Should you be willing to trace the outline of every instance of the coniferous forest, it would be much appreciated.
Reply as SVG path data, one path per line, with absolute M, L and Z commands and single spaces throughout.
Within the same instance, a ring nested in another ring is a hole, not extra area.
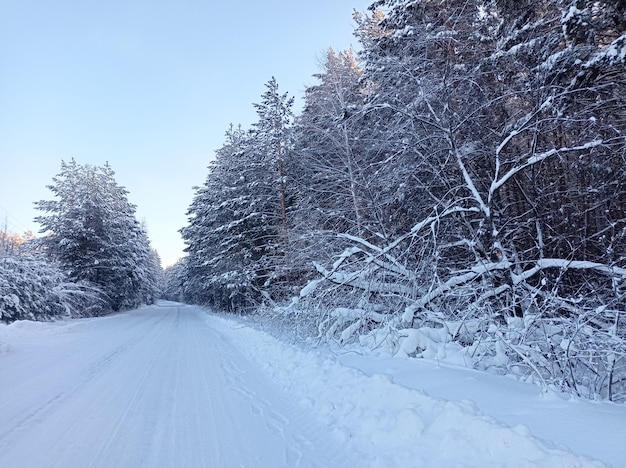
M 302 335 L 343 344 L 356 340 L 373 347 L 385 347 L 400 355 L 434 357 L 460 351 L 466 365 L 530 378 L 544 386 L 588 397 L 626 400 L 626 3 L 620 0 L 454 1 L 378 0 L 364 13 L 354 13 L 360 52 L 329 50 L 315 84 L 306 89 L 304 108 L 294 116 L 291 99 L 272 77 L 255 107 L 259 119 L 249 130 L 232 125 L 188 211 L 189 224 L 181 230 L 189 255 L 166 272 L 165 296 L 240 314 L 266 310 L 265 319 L 286 324 Z
M 56 200 L 38 202 L 43 237 L 22 242 L 3 235 L 0 258 L 0 320 L 7 321 L 67 315 L 95 315 L 151 303 L 157 296 L 251 316 L 315 341 L 384 348 L 396 355 L 460 360 L 463 365 L 515 376 L 583 397 L 626 401 L 626 2 L 622 0 L 376 0 L 366 12 L 354 12 L 359 52 L 328 50 L 314 84 L 306 89 L 302 111 L 294 112 L 294 100 L 272 77 L 254 107 L 258 120 L 248 129 L 225 122 L 226 135 L 188 209 L 188 225 L 180 229 L 188 254 L 162 275 L 160 262 L 111 168 L 64 162 L 50 187 Z

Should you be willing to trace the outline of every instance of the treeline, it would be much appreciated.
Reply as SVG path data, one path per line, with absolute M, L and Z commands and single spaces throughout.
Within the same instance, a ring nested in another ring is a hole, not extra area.
M 47 319 L 57 316 L 84 316 L 99 315 L 153 303 L 158 296 L 162 278 L 159 255 L 151 247 L 145 230 L 135 218 L 135 206 L 129 203 L 126 190 L 118 185 L 109 164 L 102 166 L 80 165 L 73 159 L 68 163 L 62 161 L 61 170 L 49 187 L 55 196 L 54 200 L 36 202 L 37 208 L 44 213 L 36 218 L 41 227 L 42 237 L 21 238 L 5 231 L 0 237 L 0 320 L 6 323 L 23 319 L 36 320 Z
M 329 51 L 315 86 L 307 88 L 302 113 L 292 116 L 292 102 L 272 78 L 256 107 L 259 121 L 248 130 L 231 127 L 188 211 L 189 225 L 182 229 L 189 256 L 169 271 L 166 287 L 168 297 L 244 313 L 265 305 L 280 319 L 316 334 L 321 339 L 343 342 L 355 339 L 405 355 L 439 357 L 455 354 L 475 367 L 531 377 L 542 384 L 585 396 L 624 401 L 626 391 L 626 3 L 613 0 L 472 1 L 381 0 L 373 3 L 367 14 L 355 13 L 356 33 L 363 49 L 358 53 Z

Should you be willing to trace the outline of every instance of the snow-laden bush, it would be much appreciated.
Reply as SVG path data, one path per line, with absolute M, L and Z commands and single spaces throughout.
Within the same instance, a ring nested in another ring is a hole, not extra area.
M 626 401 L 626 343 L 624 328 L 625 312 L 600 307 L 593 310 L 582 311 L 576 316 L 566 316 L 547 313 L 531 314 L 512 320 L 505 326 L 494 327 L 489 333 L 493 346 L 491 351 L 490 366 L 521 375 L 530 375 L 543 386 L 574 394 L 582 397 L 608 399 L 614 401 Z M 472 351 L 477 350 L 481 345 L 474 345 Z
M 54 264 L 30 255 L 18 255 L 4 258 L 0 258 L 0 320 L 7 323 L 17 320 L 43 320 L 58 316 L 80 316 L 95 315 L 101 312 L 103 304 L 102 294 L 98 289 L 88 285 L 68 282 L 61 270 Z
M 44 262 L 27 257 L 15 257 L 0 259 L 0 318 L 6 322 L 25 319 L 34 320 L 64 314 L 64 308 L 56 297 L 52 295 L 52 289 L 63 280 L 59 270 L 53 269 Z
M 317 339 L 342 345 L 357 341 L 372 348 L 385 349 L 392 354 L 433 359 L 531 379 L 545 388 L 557 389 L 588 398 L 600 398 L 618 401 L 626 401 L 626 314 L 624 286 L 626 282 L 626 270 L 598 263 L 555 259 L 539 259 L 522 269 L 504 259 L 496 262 L 480 262 L 465 270 L 457 270 L 445 276 L 441 272 L 424 285 L 428 270 L 407 272 L 392 254 L 394 250 L 367 246 L 361 241 L 359 246 L 347 249 L 330 268 L 317 267 L 323 277 L 310 283 L 285 311 L 292 315 L 315 320 L 317 324 Z M 572 284 L 578 284 L 578 289 L 572 294 Z

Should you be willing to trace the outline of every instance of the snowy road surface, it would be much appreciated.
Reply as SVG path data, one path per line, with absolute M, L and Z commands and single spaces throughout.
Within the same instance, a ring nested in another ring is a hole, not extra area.
M 108 317 L 47 323 L 20 322 L 0 327 L 0 468 L 103 467 L 278 468 L 282 467 L 375 468 L 412 467 L 548 467 L 563 468 L 602 467 L 603 463 L 535 438 L 526 426 L 509 427 L 482 413 L 473 403 L 443 400 L 395 382 L 394 376 L 383 373 L 370 375 L 340 363 L 330 355 L 300 349 L 233 321 L 226 320 L 194 307 L 162 302 L 154 306 Z
M 174 306 L 149 308 L 105 318 L 78 321 L 52 337 L 34 333 L 21 349 L 9 349 L 0 356 L 0 468 L 82 467 L 262 467 L 331 466 L 350 462 L 341 459 L 337 442 L 332 443 L 320 428 L 316 428 L 266 380 L 223 338 L 206 324 L 203 312 Z M 31 324 L 47 330 L 49 324 Z

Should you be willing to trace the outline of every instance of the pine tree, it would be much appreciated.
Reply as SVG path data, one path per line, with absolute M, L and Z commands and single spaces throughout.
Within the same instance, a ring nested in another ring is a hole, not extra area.
M 292 225 L 291 212 L 294 201 L 293 179 L 289 171 L 293 147 L 293 98 L 286 93 L 280 94 L 277 80 L 273 77 L 266 84 L 267 91 L 262 94 L 260 103 L 253 104 L 257 111 L 258 121 L 253 125 L 250 144 L 255 168 L 251 178 L 256 178 L 255 194 L 263 204 L 263 209 L 267 234 L 263 241 L 264 256 L 259 262 L 260 277 L 264 278 L 261 288 L 263 296 L 272 300 L 288 297 L 292 294 L 290 282 L 295 273 L 289 235 Z
M 145 290 L 149 280 L 145 272 L 149 269 L 150 249 L 147 237 L 135 218 L 135 208 L 127 199 L 127 191 L 115 181 L 114 172 L 108 164 L 102 167 L 87 165 L 80 165 L 73 159 L 68 163 L 62 162 L 60 172 L 49 187 L 57 199 L 36 202 L 37 209 L 46 213 L 35 219 L 42 225 L 41 233 L 46 235 L 37 241 L 52 258 L 59 262 L 72 281 L 90 283 L 103 290 L 113 311 L 137 306 L 144 301 L 150 301 L 154 294 Z
M 266 239 L 273 236 L 266 228 L 265 202 L 258 197 L 257 166 L 249 149 L 249 135 L 240 128 L 231 127 L 226 134 L 226 142 L 216 153 L 215 160 L 211 162 L 204 186 L 196 188 L 196 193 L 187 213 L 189 217 L 189 225 L 181 229 L 188 256 L 185 263 L 186 282 L 185 297 L 192 302 L 212 305 L 224 309 L 238 308 L 257 302 L 260 271 L 258 263 L 264 256 Z
M 257 153 L 257 163 L 260 167 L 269 167 L 268 179 L 265 181 L 268 189 L 277 191 L 280 214 L 280 227 L 282 238 L 282 246 L 278 248 L 284 255 L 288 249 L 287 216 L 288 205 L 287 192 L 287 184 L 288 180 L 286 172 L 287 158 L 292 148 L 291 134 L 293 98 L 286 93 L 280 95 L 277 80 L 273 76 L 266 85 L 267 90 L 261 97 L 261 102 L 253 104 L 256 109 L 259 119 L 253 126 L 252 137 L 253 150 Z
M 180 259 L 174 264 L 165 268 L 163 272 L 163 280 L 161 294 L 161 298 L 172 301 L 181 302 L 188 300 L 185 296 L 185 283 L 187 278 L 186 265 L 187 257 L 185 257 Z
M 211 304 L 230 309 L 260 303 L 263 299 L 281 293 L 279 285 L 287 275 L 286 259 L 289 247 L 288 218 L 291 202 L 287 176 L 288 156 L 291 150 L 291 109 L 294 99 L 279 93 L 277 81 L 273 77 L 267 84 L 261 103 L 255 105 L 259 118 L 250 132 L 231 128 L 227 134 L 227 142 L 216 153 L 204 185 L 196 189 L 196 194 L 188 211 L 189 225 L 181 230 L 189 254 L 186 264 L 188 277 L 186 288 L 189 296 L 195 302 Z

